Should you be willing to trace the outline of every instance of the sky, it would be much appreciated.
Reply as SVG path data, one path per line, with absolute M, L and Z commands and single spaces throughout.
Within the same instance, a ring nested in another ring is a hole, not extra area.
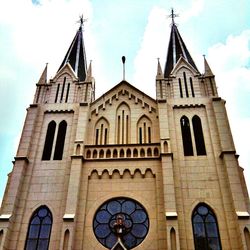
M 219 94 L 225 101 L 234 140 L 239 158 L 240 167 L 243 167 L 247 184 L 250 190 L 250 148 L 249 144 L 250 134 L 250 20 L 249 14 L 250 4 L 249 0 L 156 0 L 10 0 L 6 1 L 0 0 L 0 150 L 0 203 L 2 198 L 7 179 L 7 174 L 11 172 L 12 164 L 18 145 L 26 113 L 26 109 L 32 103 L 36 85 L 45 66 L 48 62 L 48 78 L 52 78 L 58 69 L 79 26 L 79 16 L 83 14 L 87 21 L 84 26 L 84 39 L 88 63 L 92 59 L 93 74 L 96 81 L 96 97 L 100 96 L 122 80 L 122 68 L 121 57 L 126 55 L 126 80 L 137 88 L 154 98 L 155 94 L 155 81 L 157 62 L 158 57 L 164 69 L 169 38 L 171 21 L 168 17 L 172 7 L 179 16 L 176 21 L 180 33 L 199 70 L 203 73 L 203 55 L 205 55 L 215 76 Z

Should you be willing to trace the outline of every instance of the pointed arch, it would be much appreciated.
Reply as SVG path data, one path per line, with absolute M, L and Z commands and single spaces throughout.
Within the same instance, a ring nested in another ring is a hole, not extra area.
M 91 152 L 92 151 L 88 150 L 87 149 L 86 158 L 91 158 Z
M 109 148 L 106 152 L 106 158 L 111 158 L 111 152 Z
M 53 145 L 54 137 L 55 136 L 56 122 L 54 121 L 52 121 L 48 124 L 47 131 L 44 146 L 42 157 L 42 160 L 50 160 L 51 156 L 52 149 Z
M 67 229 L 64 234 L 64 235 L 63 250 L 68 250 L 69 240 L 70 234 L 69 229 Z
M 138 157 L 138 150 L 135 148 L 133 151 L 133 157 Z
M 129 159 L 131 156 L 131 150 L 129 149 L 127 149 L 126 154 L 126 155 Z
M 193 154 L 193 149 L 191 135 L 189 119 L 185 116 L 182 116 L 180 120 L 181 129 L 182 135 L 183 146 L 184 152 L 184 156 L 192 156 Z
M 142 115 L 139 119 L 137 123 L 137 131 L 138 137 L 137 135 L 138 143 L 142 144 L 145 143 L 151 143 L 152 139 L 151 137 L 152 137 L 151 133 L 152 129 L 152 122 L 150 118 L 145 115 Z
M 53 221 L 52 214 L 47 206 L 43 205 L 36 209 L 31 218 L 29 223 L 27 235 L 25 245 L 25 250 L 29 250 L 48 249 L 49 245 L 51 230 Z
M 145 150 L 142 148 L 140 151 L 140 157 L 145 157 Z
M 56 144 L 54 154 L 54 160 L 62 160 L 63 154 L 64 145 L 66 134 L 67 126 L 67 122 L 64 120 L 60 122 L 58 130 Z
M 151 148 L 148 148 L 147 151 L 147 156 L 150 157 L 152 156 L 152 152 Z
M 109 134 L 109 124 L 108 120 L 104 117 L 102 117 L 96 122 L 95 129 L 95 139 L 94 143 L 97 145 L 104 145 L 108 144 Z
M 122 158 L 123 158 L 125 154 L 123 149 L 120 150 L 120 155 L 118 155 Z
M 212 249 L 221 250 L 221 244 L 218 226 L 217 220 L 216 216 L 212 210 L 208 205 L 204 203 L 199 203 L 195 208 L 192 215 L 192 221 L 193 233 L 195 248 L 197 250 L 204 249 L 202 250 L 207 250 Z
M 247 227 L 245 227 L 244 230 L 244 234 L 246 243 L 247 249 L 250 249 L 250 233 Z
M 130 143 L 130 109 L 128 104 L 124 102 L 122 102 L 118 107 L 116 111 L 116 142 L 119 144 L 126 144 Z
M 206 151 L 204 139 L 202 127 L 201 120 L 199 117 L 200 116 L 195 115 L 194 117 L 193 115 L 192 122 L 194 134 L 195 142 L 196 147 L 197 155 L 206 155 Z
M 177 249 L 176 246 L 176 233 L 174 228 L 172 227 L 170 231 L 170 236 L 171 246 L 171 250 L 176 250 Z

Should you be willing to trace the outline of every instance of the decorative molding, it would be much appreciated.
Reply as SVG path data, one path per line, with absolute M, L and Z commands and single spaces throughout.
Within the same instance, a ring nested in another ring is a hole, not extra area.
M 225 150 L 221 152 L 219 156 L 220 158 L 224 158 L 224 155 L 227 154 L 232 154 L 236 156 L 237 159 L 238 157 L 238 155 L 236 155 L 236 151 L 234 150 Z
M 38 107 L 38 104 L 30 104 L 30 108 L 34 108 Z
M 206 106 L 203 104 L 186 104 L 182 105 L 183 104 L 179 105 L 174 105 L 173 108 L 175 109 L 190 108 L 202 108 L 200 107 L 204 108 Z
M 170 220 L 177 219 L 178 215 L 177 212 L 165 212 L 166 219 Z
M 24 162 L 29 163 L 29 161 L 28 157 L 24 156 L 17 156 L 13 158 L 16 159 L 12 162 L 14 163 L 16 161 L 26 161 Z
M 63 219 L 65 221 L 72 221 L 73 223 L 75 216 L 75 214 L 64 214 Z
M 80 106 L 88 106 L 88 102 L 83 102 L 85 103 L 80 103 Z
M 4 214 L 0 215 L 0 220 L 3 221 L 9 221 L 9 220 L 12 215 L 13 214 Z
M 45 114 L 48 113 L 74 113 L 74 110 L 72 109 L 68 110 L 47 110 L 44 112 Z
M 238 219 L 249 219 L 250 215 L 247 211 L 236 211 L 236 213 L 238 217 Z

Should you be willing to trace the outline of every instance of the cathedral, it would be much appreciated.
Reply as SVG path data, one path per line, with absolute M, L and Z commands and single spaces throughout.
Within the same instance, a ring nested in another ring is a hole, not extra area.
M 13 168 L 9 175 L 0 212 L 0 249 L 9 250 L 23 249 L 28 250 L 81 250 L 127 250 L 131 249 L 148 250 L 250 250 L 250 207 L 248 193 L 242 169 L 239 165 L 225 106 L 225 101 L 218 95 L 215 77 L 204 56 L 204 72 L 200 73 L 175 24 L 172 11 L 172 22 L 167 53 L 163 68 L 158 60 L 156 67 L 155 98 L 150 97 L 125 80 L 121 81 L 99 98 L 95 98 L 95 80 L 92 74 L 92 63 L 87 64 L 83 35 L 83 19 L 54 78 L 47 80 L 47 65 L 37 83 L 33 102 L 28 108 L 18 149 L 13 162 Z

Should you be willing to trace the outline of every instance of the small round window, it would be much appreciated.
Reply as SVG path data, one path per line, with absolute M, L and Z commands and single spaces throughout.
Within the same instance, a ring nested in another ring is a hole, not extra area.
M 126 198 L 115 198 L 107 201 L 99 207 L 94 217 L 93 226 L 94 233 L 99 242 L 106 247 L 110 249 L 115 245 L 118 240 L 122 241 L 123 245 L 128 249 L 132 249 L 141 243 L 147 235 L 149 227 L 149 222 L 148 215 L 145 209 L 141 204 L 136 201 L 132 199 Z

